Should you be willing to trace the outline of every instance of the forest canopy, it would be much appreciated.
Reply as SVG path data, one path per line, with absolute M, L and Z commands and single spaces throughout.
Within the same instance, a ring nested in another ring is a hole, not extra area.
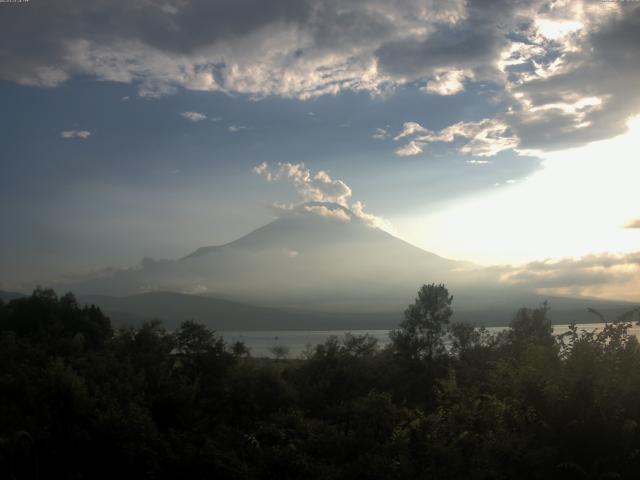
M 51 478 L 98 479 L 124 475 L 128 478 L 330 479 L 347 478 L 378 479 L 637 478 L 640 467 L 640 345 L 629 332 L 631 316 L 613 321 L 599 331 L 581 331 L 573 324 L 567 334 L 554 336 L 547 306 L 516 311 L 510 327 L 496 335 L 468 324 L 450 323 L 454 300 L 444 285 L 424 285 L 384 349 L 370 335 L 334 337 L 309 349 L 301 359 L 254 358 L 243 343 L 230 344 L 205 326 L 191 320 L 168 332 L 158 320 L 116 330 L 98 307 L 79 305 L 72 293 L 59 297 L 53 291 L 38 289 L 31 296 L 0 304 L 0 476 L 11 479 Z

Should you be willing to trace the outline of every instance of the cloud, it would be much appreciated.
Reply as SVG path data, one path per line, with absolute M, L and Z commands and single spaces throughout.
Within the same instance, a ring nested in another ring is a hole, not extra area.
M 207 286 L 200 284 L 196 284 L 194 285 L 190 285 L 183 289 L 181 293 L 187 294 L 190 295 L 201 295 L 206 294 L 209 290 Z
M 236 133 L 247 128 L 246 126 L 236 125 L 232 125 L 228 127 L 228 131 L 234 133 Z
M 479 165 L 483 165 L 490 164 L 493 162 L 489 160 L 485 160 L 473 159 L 471 160 L 467 160 L 466 163 L 468 164 Z
M 14 9 L 0 19 L 0 41 L 11 41 L 17 46 L 5 52 L 4 64 L 12 67 L 0 68 L 0 78 L 28 85 L 54 87 L 75 76 L 86 75 L 97 79 L 138 84 L 140 95 L 154 96 L 172 93 L 178 88 L 243 93 L 258 97 L 273 95 L 300 98 L 310 98 L 343 90 L 380 91 L 388 80 L 378 72 L 373 51 L 380 41 L 399 36 L 407 26 L 418 26 L 428 21 L 425 15 L 416 16 L 421 6 L 407 1 L 406 11 L 396 22 L 389 18 L 394 9 L 381 0 L 366 3 L 358 2 L 274 0 L 267 4 L 261 0 L 244 0 L 240 2 L 211 2 L 207 0 L 133 0 L 120 4 L 97 0 L 90 5 L 76 0 L 61 0 L 55 4 L 49 2 L 38 9 Z M 442 16 L 451 9 L 435 5 L 432 12 Z M 33 29 L 28 37 L 24 35 L 26 26 Z
M 92 134 L 92 132 L 85 130 L 70 130 L 68 131 L 62 131 L 61 133 L 61 137 L 67 139 L 88 139 Z
M 388 133 L 386 129 L 380 128 L 376 128 L 374 133 L 372 136 L 373 139 L 380 140 L 384 140 L 388 138 L 389 138 L 390 134 Z
M 640 219 L 634 219 L 625 225 L 625 228 L 630 229 L 640 229 Z
M 478 122 L 460 122 L 445 129 L 434 135 L 427 135 L 419 139 L 429 142 L 435 141 L 452 142 L 459 136 L 463 141 L 462 145 L 459 149 L 460 153 L 477 156 L 493 156 L 501 151 L 513 148 L 518 145 L 518 138 L 510 131 L 510 127 L 505 123 L 497 119 L 485 119 Z
M 423 147 L 424 143 L 415 141 L 411 141 L 404 146 L 399 148 L 395 150 L 396 155 L 401 156 L 414 156 L 418 154 L 423 152 Z
M 393 226 L 390 221 L 385 218 L 375 215 L 368 213 L 364 211 L 365 205 L 362 201 L 357 201 L 351 204 L 351 211 L 359 218 L 364 221 L 371 226 L 375 227 L 380 228 L 387 231 L 393 231 Z
M 332 178 L 328 172 L 321 170 L 314 173 L 302 163 L 295 164 L 289 163 L 278 163 L 276 169 L 271 169 L 266 161 L 253 167 L 253 173 L 265 178 L 268 182 L 277 181 L 288 181 L 293 185 L 302 203 L 297 207 L 293 205 L 278 205 L 276 208 L 286 211 L 302 211 L 341 221 L 349 221 L 354 217 L 373 227 L 389 229 L 391 226 L 390 221 L 364 211 L 364 204 L 360 201 L 353 202 L 349 205 L 352 195 L 352 189 L 342 180 Z
M 396 141 L 404 137 L 412 135 L 419 133 L 428 132 L 429 130 L 425 128 L 416 122 L 404 122 L 402 131 L 397 134 L 394 138 Z
M 436 142 L 452 143 L 457 142 L 457 149 L 460 154 L 486 157 L 494 155 L 502 151 L 518 147 L 519 140 L 511 131 L 509 125 L 498 119 L 485 119 L 477 122 L 459 122 L 436 132 L 431 131 L 413 122 L 405 123 L 402 131 L 394 138 L 397 140 L 406 136 L 411 136 L 418 132 L 425 133 L 415 137 L 403 147 L 396 150 L 396 154 L 402 156 L 415 155 L 422 152 L 425 145 Z
M 473 85 L 480 91 L 491 94 L 499 108 L 496 118 L 511 128 L 523 151 L 548 150 L 574 146 L 625 132 L 627 119 L 640 111 L 640 61 L 635 48 L 640 42 L 640 5 L 636 2 L 603 2 L 588 0 L 454 0 L 445 2 L 434 0 L 290 0 L 219 2 L 204 0 L 131 0 L 127 2 L 60 0 L 39 4 L 38 8 L 6 8 L 0 18 L 0 43 L 12 46 L 2 52 L 0 79 L 26 85 L 53 88 L 76 77 L 136 84 L 140 95 L 152 97 L 171 94 L 181 89 L 244 94 L 256 99 L 271 96 L 306 99 L 348 91 L 385 95 L 404 85 L 422 85 L 427 94 L 454 95 Z M 597 103 L 586 104 L 587 99 L 598 99 Z
M 283 249 L 283 251 L 284 255 L 290 258 L 295 258 L 299 256 L 299 251 L 298 251 L 294 249 Z
M 290 181 L 303 201 L 311 201 L 336 203 L 343 206 L 347 206 L 352 193 L 351 188 L 340 180 L 335 180 L 325 171 L 321 170 L 314 174 L 302 163 L 295 164 L 289 163 L 278 163 L 277 169 L 271 171 L 266 161 L 253 168 L 253 172 L 265 178 L 269 181 L 285 180 Z
M 508 128 L 511 138 L 498 142 L 492 141 L 472 142 L 467 153 L 480 149 L 481 155 L 486 156 L 507 148 L 514 148 L 523 153 L 536 153 L 574 147 L 627 132 L 627 119 L 640 112 L 640 95 L 634 87 L 640 80 L 640 61 L 632 54 L 633 46 L 640 44 L 640 5 L 626 5 L 621 2 L 556 1 L 549 9 L 534 3 L 530 4 L 531 22 L 511 23 L 528 9 L 514 1 L 495 14 L 496 18 L 483 25 L 478 24 L 471 32 L 467 28 L 484 18 L 481 13 L 468 17 L 466 21 L 435 34 L 443 45 L 466 45 L 474 55 L 464 62 L 452 62 L 456 65 L 442 70 L 428 81 L 425 90 L 436 90 L 457 92 L 464 81 L 491 81 L 500 86 L 496 99 L 505 105 L 492 120 Z M 478 66 L 477 61 L 489 51 L 492 74 Z M 433 52 L 439 43 L 435 42 L 415 52 Z M 502 28 L 485 28 L 496 20 L 502 23 Z M 507 25 L 507 31 L 502 39 L 495 35 Z M 457 47 L 452 55 L 466 55 Z M 406 62 L 407 58 L 400 54 L 396 62 Z M 416 68 L 425 68 L 416 58 Z M 477 46 L 471 44 L 470 39 L 479 42 Z M 419 150 L 414 147 L 403 152 Z M 459 30 L 466 23 L 467 29 Z
M 640 95 L 635 87 L 640 80 L 640 59 L 632 53 L 640 41 L 640 8 L 638 4 L 627 5 L 623 2 L 606 2 L 598 5 L 584 2 L 576 5 L 563 3 L 552 18 L 540 20 L 529 27 L 526 42 L 512 45 L 511 52 L 505 52 L 506 63 L 501 67 L 511 80 L 506 89 L 514 103 L 505 118 L 520 139 L 520 149 L 528 151 L 565 149 L 627 132 L 627 119 L 640 111 Z
M 515 267 L 498 267 L 498 271 L 502 282 L 524 286 L 549 294 L 592 296 L 607 298 L 633 299 L 637 297 L 637 290 L 640 286 L 640 251 L 624 254 L 618 254 L 608 253 L 588 255 L 583 257 L 538 261 Z
M 199 112 L 185 111 L 187 112 L 182 112 L 180 115 L 186 119 L 192 122 L 199 122 L 204 120 L 208 117 L 204 114 Z
M 269 167 L 267 162 L 263 162 L 253 167 L 252 172 L 260 176 L 265 175 L 267 179 L 267 181 L 271 181 L 272 179 L 271 173 L 268 170 Z
M 464 84 L 465 80 L 473 78 L 473 72 L 468 69 L 462 69 L 458 70 L 444 71 L 438 73 L 431 78 L 422 89 L 426 92 L 444 96 L 454 95 L 464 91 Z
M 315 214 L 320 216 L 334 219 L 340 221 L 345 222 L 349 222 L 351 219 L 350 215 L 343 209 L 339 208 L 330 208 L 325 205 L 303 205 L 302 208 L 306 212 Z

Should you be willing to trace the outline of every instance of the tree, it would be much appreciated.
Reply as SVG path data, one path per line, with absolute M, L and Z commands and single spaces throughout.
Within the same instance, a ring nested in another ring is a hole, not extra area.
M 244 342 L 240 341 L 235 341 L 231 346 L 231 351 L 234 356 L 239 358 L 242 357 L 247 357 L 251 354 L 249 349 Z
M 220 352 L 224 350 L 224 344 L 221 338 L 217 337 L 214 332 L 209 329 L 204 325 L 198 323 L 192 320 L 188 320 L 181 323 L 174 335 L 177 349 L 179 353 L 187 355 L 197 355 L 212 352 Z
M 30 297 L 18 298 L 8 303 L 0 316 L 0 331 L 11 331 L 21 337 L 36 337 L 56 341 L 66 341 L 76 338 L 84 338 L 93 346 L 101 345 L 113 336 L 113 332 L 109 318 L 96 306 L 81 306 L 71 292 L 59 297 L 50 289 L 37 288 Z
M 409 305 L 404 314 L 405 318 L 398 328 L 389 333 L 395 351 L 402 356 L 413 360 L 420 359 L 433 360 L 434 356 L 444 352 L 444 338 L 446 325 L 448 325 L 453 312 L 451 308 L 453 297 L 444 285 L 429 284 L 421 287 L 413 304 Z
M 532 344 L 544 346 L 551 346 L 555 344 L 555 340 L 552 323 L 548 316 L 549 308 L 547 302 L 543 302 L 539 308 L 533 309 L 523 308 L 519 309 L 511 323 L 508 334 L 512 344 L 519 348 L 521 348 L 527 344 Z
M 282 360 L 287 358 L 289 355 L 290 351 L 289 347 L 288 347 L 284 345 L 274 345 L 269 348 L 269 352 L 278 360 Z

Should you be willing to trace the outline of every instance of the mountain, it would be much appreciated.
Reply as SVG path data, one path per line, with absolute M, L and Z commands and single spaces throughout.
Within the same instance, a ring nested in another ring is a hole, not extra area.
M 100 295 L 80 295 L 77 300 L 82 304 L 99 306 L 110 318 L 114 326 L 137 325 L 152 319 L 161 320 L 167 328 L 172 329 L 185 319 L 194 319 L 217 331 L 314 330 L 367 330 L 395 328 L 402 319 L 402 310 L 376 313 L 329 312 L 261 307 L 205 296 L 183 294 L 171 292 L 151 292 L 142 294 L 119 297 Z M 599 322 L 599 317 L 585 313 L 587 307 L 597 308 L 607 319 L 613 319 L 631 309 L 631 305 L 621 305 L 610 302 L 579 299 L 550 298 L 552 322 L 559 324 L 565 324 L 574 321 L 578 323 Z M 473 310 L 455 309 L 453 321 L 464 321 L 487 326 L 504 326 L 512 319 L 515 311 L 513 306 L 505 307 L 495 307 Z M 0 299 L 6 302 L 26 296 L 20 293 L 0 291 Z
M 369 313 L 327 312 L 261 307 L 209 297 L 168 292 L 151 292 L 132 296 L 116 297 L 100 295 L 87 295 L 78 297 L 80 304 L 97 304 L 110 318 L 114 326 L 137 325 L 152 319 L 160 320 L 171 330 L 184 320 L 192 319 L 219 331 L 312 330 L 367 330 L 396 328 L 403 317 L 403 311 Z M 551 298 L 549 303 L 553 306 L 550 315 L 555 324 L 600 322 L 599 318 L 586 312 L 587 307 L 597 308 L 607 319 L 613 319 L 630 310 L 630 306 L 603 301 L 572 300 Z M 505 326 L 514 317 L 515 309 L 500 306 L 476 310 L 456 310 L 452 319 L 487 326 Z
M 7 291 L 1 291 L 0 289 L 0 299 L 5 302 L 8 302 L 14 299 L 21 298 L 25 296 L 25 295 L 20 293 Z
M 426 283 L 445 283 L 454 296 L 454 309 L 458 320 L 473 320 L 489 325 L 506 324 L 520 306 L 535 306 L 548 298 L 557 321 L 576 318 L 585 321 L 584 311 L 590 307 L 616 312 L 615 308 L 628 309 L 630 304 L 581 299 L 554 298 L 538 295 L 522 287 L 504 285 L 499 279 L 499 272 L 444 258 L 416 247 L 381 230 L 343 206 L 329 203 L 310 202 L 228 244 L 203 247 L 177 260 L 155 260 L 146 258 L 136 267 L 112 271 L 61 288 L 75 292 L 82 298 L 92 298 L 111 315 L 141 317 L 155 316 L 175 321 L 191 317 L 214 322 L 215 328 L 236 329 L 254 327 L 259 329 L 310 326 L 314 328 L 355 328 L 364 315 L 372 319 L 369 328 L 382 318 L 393 319 L 392 327 L 404 309 L 414 298 L 419 286 Z
M 224 245 L 203 247 L 178 260 L 160 260 L 144 259 L 138 267 L 111 272 L 68 287 L 80 293 L 119 296 L 136 294 L 146 291 L 169 291 L 187 293 L 207 294 L 244 303 L 335 311 L 396 311 L 409 302 L 420 284 L 430 282 L 462 283 L 463 276 L 458 272 L 469 264 L 446 259 L 420 249 L 370 225 L 341 205 L 314 202 L 303 205 L 306 210 L 293 211 L 235 241 Z
M 99 295 L 79 296 L 79 303 L 97 305 L 110 317 L 114 325 L 138 324 L 151 319 L 159 319 L 170 329 L 187 319 L 194 319 L 216 330 L 224 331 L 243 330 L 285 330 L 384 329 L 396 327 L 402 317 L 402 312 L 376 313 L 372 314 L 356 313 L 334 313 L 288 310 L 254 306 L 215 298 L 169 292 L 152 292 L 143 294 L 121 297 L 114 297 Z

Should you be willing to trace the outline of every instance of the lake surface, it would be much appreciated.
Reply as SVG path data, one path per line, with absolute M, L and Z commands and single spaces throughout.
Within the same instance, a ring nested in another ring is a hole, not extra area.
M 228 343 L 239 341 L 244 342 L 254 357 L 272 357 L 270 349 L 275 346 L 282 346 L 288 348 L 288 358 L 298 358 L 309 347 L 322 343 L 331 336 L 343 337 L 347 333 L 358 335 L 369 334 L 378 340 L 379 347 L 383 347 L 390 342 L 388 335 L 390 330 L 338 330 L 316 331 L 301 331 L 290 330 L 286 331 L 226 331 L 220 332 Z M 585 324 L 577 324 L 579 331 L 586 330 L 586 331 L 599 330 L 604 327 L 605 323 L 589 323 Z M 568 325 L 554 325 L 554 334 L 558 335 L 568 331 Z M 508 327 L 487 327 L 487 332 L 496 333 L 504 330 Z M 640 336 L 640 327 L 635 325 L 628 332 L 636 336 Z

